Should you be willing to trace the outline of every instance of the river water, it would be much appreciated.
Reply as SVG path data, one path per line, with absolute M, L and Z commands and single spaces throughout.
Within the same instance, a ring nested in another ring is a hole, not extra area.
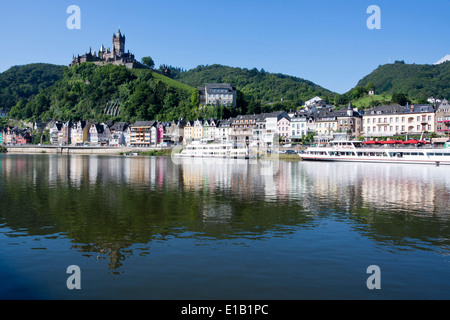
M 169 157 L 54 155 L 0 155 L 0 299 L 233 299 L 299 300 L 310 299 L 450 299 L 450 167 L 426 165 L 329 163 L 296 161 L 258 162 L 249 160 L 187 159 L 174 161 Z M 69 290 L 67 267 L 73 265 L 80 267 L 77 280 L 82 289 Z M 373 273 L 369 266 L 378 266 Z

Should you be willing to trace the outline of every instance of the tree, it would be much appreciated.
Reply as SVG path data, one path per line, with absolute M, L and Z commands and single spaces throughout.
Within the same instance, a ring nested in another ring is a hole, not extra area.
M 402 106 L 404 106 L 409 102 L 407 96 L 403 93 L 394 93 L 391 100 L 393 103 L 397 103 Z
M 251 99 L 253 100 L 248 104 L 247 109 L 247 114 L 257 114 L 261 113 L 261 105 L 260 101 Z
M 197 89 L 193 91 L 191 97 L 191 105 L 194 107 L 198 107 L 200 102 L 199 101 L 199 90 Z
M 337 106 L 344 105 L 348 103 L 349 102 L 345 95 L 336 94 L 333 101 L 334 105 Z
M 350 98 L 354 99 L 358 99 L 362 97 L 363 96 L 367 93 L 365 88 L 364 88 L 360 86 L 357 86 L 354 88 L 349 92 Z
M 374 86 L 373 82 L 369 81 L 369 82 L 366 86 L 366 91 L 375 90 L 375 84 Z
M 147 66 L 147 67 L 152 68 L 156 65 L 155 64 L 152 58 L 148 56 L 147 57 L 143 57 L 142 59 L 142 63 Z

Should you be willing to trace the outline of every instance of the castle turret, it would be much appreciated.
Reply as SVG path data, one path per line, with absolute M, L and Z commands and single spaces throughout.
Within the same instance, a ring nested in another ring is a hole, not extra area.
M 119 30 L 116 32 L 118 33 L 113 35 L 113 50 L 115 51 L 116 55 L 123 55 L 125 51 L 125 36 L 121 34 L 120 30 Z

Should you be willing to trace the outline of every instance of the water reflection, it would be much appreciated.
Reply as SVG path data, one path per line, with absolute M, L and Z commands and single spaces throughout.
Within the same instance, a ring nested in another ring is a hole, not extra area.
M 417 239 L 446 251 L 449 244 L 449 223 L 450 171 L 447 167 L 371 164 L 289 162 L 279 161 L 273 175 L 267 174 L 268 165 L 244 160 L 225 160 L 183 159 L 180 164 L 174 164 L 169 158 L 155 157 L 28 155 L 2 155 L 0 159 L 1 171 L 1 222 L 13 231 L 8 234 L 14 236 L 25 231 L 29 235 L 64 235 L 72 240 L 73 248 L 95 259 L 108 259 L 110 269 L 118 269 L 127 257 L 133 254 L 133 244 L 149 245 L 154 241 L 163 241 L 172 237 L 191 236 L 216 239 L 243 238 L 262 239 L 274 233 L 283 234 L 306 227 L 310 228 L 320 224 L 323 219 L 342 219 L 348 221 L 360 233 L 383 244 L 390 243 L 417 246 Z

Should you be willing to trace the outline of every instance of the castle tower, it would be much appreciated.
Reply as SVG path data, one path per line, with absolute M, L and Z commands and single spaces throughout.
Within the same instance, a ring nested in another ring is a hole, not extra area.
M 125 50 L 125 36 L 121 34 L 120 30 L 119 30 L 116 32 L 118 33 L 113 35 L 113 48 L 116 54 L 121 56 L 124 54 Z

